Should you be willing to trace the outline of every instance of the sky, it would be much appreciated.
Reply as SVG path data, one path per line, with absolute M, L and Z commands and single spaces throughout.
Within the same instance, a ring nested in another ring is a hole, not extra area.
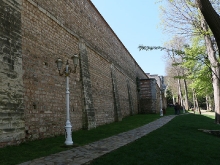
M 156 74 L 165 76 L 165 61 L 163 57 L 165 53 L 161 51 L 155 51 L 157 50 L 149 51 L 144 51 L 146 50 L 139 51 L 138 47 L 139 45 L 150 46 L 162 46 L 165 41 L 165 38 L 161 28 L 159 28 L 160 20 L 160 11 L 159 7 L 162 3 L 155 3 L 155 0 L 91 0 L 92 2 L 103 17 L 118 37 L 133 57 L 145 73 Z

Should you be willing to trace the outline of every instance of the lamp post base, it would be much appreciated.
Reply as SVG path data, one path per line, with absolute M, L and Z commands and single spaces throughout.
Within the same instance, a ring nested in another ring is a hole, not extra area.
M 163 116 L 163 110 L 161 108 L 160 112 L 160 116 Z
M 72 136 L 71 128 L 72 128 L 71 124 L 69 120 L 68 121 L 67 119 L 65 128 L 66 132 L 66 139 L 65 144 L 68 145 L 73 145 Z

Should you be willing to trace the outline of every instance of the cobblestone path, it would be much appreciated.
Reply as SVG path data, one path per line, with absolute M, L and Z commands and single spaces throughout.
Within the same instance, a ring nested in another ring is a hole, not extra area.
M 64 151 L 48 156 L 32 160 L 32 161 L 25 162 L 19 165 L 79 165 L 84 164 L 107 153 L 119 148 L 138 139 L 155 130 L 167 123 L 175 117 L 175 115 L 171 115 L 169 116 L 162 117 L 150 123 L 138 128 L 109 137 L 89 144 L 71 149 L 66 151 Z

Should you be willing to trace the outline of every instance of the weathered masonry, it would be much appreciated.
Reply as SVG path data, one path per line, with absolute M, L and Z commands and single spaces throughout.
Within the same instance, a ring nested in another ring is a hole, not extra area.
M 137 90 L 137 79 L 148 79 L 148 77 L 139 66 L 91 2 L 90 0 L 67 0 L 63 1 L 53 0 L 0 0 L 0 146 L 15 144 L 19 143 L 27 139 L 39 139 L 60 134 L 64 134 L 64 129 L 66 113 L 65 106 L 65 78 L 59 76 L 57 70 L 55 61 L 59 58 L 65 60 L 70 59 L 72 55 L 76 53 L 80 55 L 80 65 L 75 73 L 70 76 L 70 96 L 71 122 L 74 130 L 85 128 L 90 129 L 103 124 L 117 121 L 121 121 L 123 117 L 139 113 L 139 98 Z
M 156 87 L 158 87 L 155 79 L 143 79 L 141 80 L 140 81 L 140 94 L 139 92 L 140 98 L 140 113 L 156 113 L 159 108 L 160 110 L 160 99 L 159 101 L 158 97 L 160 94 L 160 90 Z

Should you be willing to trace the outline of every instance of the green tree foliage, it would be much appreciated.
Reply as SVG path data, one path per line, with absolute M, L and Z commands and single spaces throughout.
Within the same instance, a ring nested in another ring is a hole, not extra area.
M 168 88 L 165 92 L 167 93 L 165 93 L 167 101 L 168 104 L 172 104 L 173 102 L 173 96 L 171 91 L 172 90 Z
M 202 42 L 200 37 L 197 37 L 192 40 L 192 45 L 185 48 L 185 54 L 184 61 L 182 65 L 183 67 L 187 68 L 188 72 L 187 78 L 192 80 L 191 83 L 190 87 L 196 89 L 197 93 L 197 95 L 201 96 L 205 96 L 208 94 L 212 94 L 213 92 L 212 81 L 210 81 L 212 77 L 212 74 L 210 66 L 209 60 L 207 59 L 206 48 Z
M 175 59 L 172 64 L 172 68 L 173 66 L 175 71 L 179 68 L 183 68 L 180 70 L 184 70 L 183 74 L 177 75 L 173 74 L 173 78 L 178 79 L 187 79 L 188 84 L 190 88 L 195 90 L 197 94 L 197 96 L 199 100 L 203 100 L 206 96 L 207 95 L 213 95 L 213 92 L 212 81 L 210 81 L 212 77 L 212 72 L 209 61 L 207 58 L 206 49 L 202 37 L 194 37 L 191 41 L 191 45 L 185 45 L 184 44 L 183 49 L 179 50 L 173 48 L 169 48 L 157 46 L 139 46 L 139 49 L 148 51 L 157 50 L 165 51 L 166 52 L 173 55 Z M 189 96 L 192 96 L 190 93 Z M 182 60 L 177 60 L 180 59 Z M 168 89 L 171 90 L 173 89 Z M 192 101 L 192 97 L 191 98 Z

